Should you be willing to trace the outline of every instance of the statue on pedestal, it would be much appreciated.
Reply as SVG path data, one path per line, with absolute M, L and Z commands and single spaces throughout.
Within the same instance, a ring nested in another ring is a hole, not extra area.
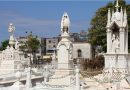
M 19 50 L 19 41 L 18 43 L 17 39 L 15 39 L 15 49 L 18 50 Z
M 119 50 L 120 42 L 119 44 L 119 39 L 118 35 L 113 34 L 112 37 L 112 52 L 118 52 Z

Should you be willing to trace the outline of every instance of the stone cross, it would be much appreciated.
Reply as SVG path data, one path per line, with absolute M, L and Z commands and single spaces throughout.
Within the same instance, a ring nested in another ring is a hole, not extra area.
M 15 26 L 11 23 L 9 25 L 8 31 L 10 34 L 10 36 L 9 43 L 12 48 L 15 43 L 15 40 L 13 34 L 15 30 Z

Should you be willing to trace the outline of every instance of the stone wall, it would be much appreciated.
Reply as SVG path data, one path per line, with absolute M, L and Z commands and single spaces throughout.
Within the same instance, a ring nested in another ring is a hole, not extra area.
M 91 45 L 88 43 L 73 43 L 73 58 L 78 58 L 78 50 L 81 50 L 81 57 L 79 58 L 91 59 L 92 57 L 92 52 Z

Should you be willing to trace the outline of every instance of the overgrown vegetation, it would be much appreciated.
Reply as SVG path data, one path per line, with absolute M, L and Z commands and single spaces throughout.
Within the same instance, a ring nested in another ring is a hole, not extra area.
M 96 70 L 102 70 L 104 67 L 104 59 L 103 55 L 99 55 L 99 56 L 94 57 L 96 58 L 84 60 L 80 60 L 80 64 L 83 70 L 93 71 Z
M 3 40 L 5 41 L 1 42 L 0 51 L 2 51 L 6 49 L 6 48 L 9 44 L 9 40 Z

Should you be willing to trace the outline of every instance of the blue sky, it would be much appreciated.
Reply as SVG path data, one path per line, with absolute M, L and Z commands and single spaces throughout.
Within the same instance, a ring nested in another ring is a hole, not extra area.
M 8 30 L 8 26 L 10 22 L 14 23 L 16 27 L 15 35 L 16 37 L 25 35 L 26 30 L 27 31 L 31 31 L 36 35 L 40 36 L 41 37 L 50 37 L 57 36 L 60 32 L 60 24 L 61 18 L 64 12 L 67 12 L 70 18 L 71 24 L 70 32 L 78 32 L 81 30 L 87 30 L 90 24 L 90 22 L 92 18 L 95 14 L 96 10 L 101 7 L 106 5 L 109 2 L 113 0 L 74 0 L 69 1 L 71 0 L 56 1 L 52 0 L 46 1 L 38 1 L 34 0 L 22 1 L 21 0 L 17 1 L 11 1 L 7 0 L 9 1 L 0 1 L 0 42 L 4 40 L 9 38 L 9 34 L 7 30 Z M 130 3 L 130 1 L 127 1 L 127 3 Z

